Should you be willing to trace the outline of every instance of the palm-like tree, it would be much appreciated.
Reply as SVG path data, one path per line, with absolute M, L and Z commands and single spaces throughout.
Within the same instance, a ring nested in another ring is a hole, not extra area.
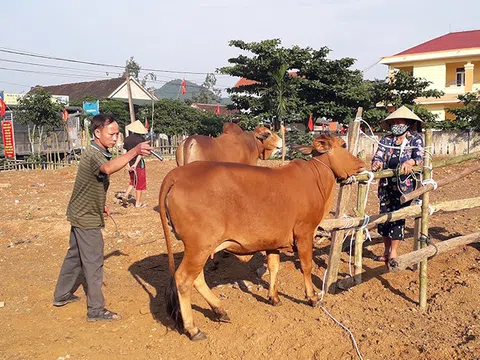
M 285 93 L 286 87 L 285 76 L 288 68 L 288 64 L 280 64 L 276 70 L 270 74 L 273 79 L 275 83 L 274 90 L 276 97 L 277 106 L 276 110 L 277 114 L 277 118 L 281 126 L 282 140 L 282 166 L 285 158 L 285 132 L 284 117 L 286 110 L 286 102 Z

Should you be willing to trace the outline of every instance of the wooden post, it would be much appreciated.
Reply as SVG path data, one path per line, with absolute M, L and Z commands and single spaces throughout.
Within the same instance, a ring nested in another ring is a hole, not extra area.
M 127 87 L 128 97 L 129 109 L 130 115 L 130 119 L 131 123 L 135 122 L 135 114 L 134 109 L 132 96 L 131 89 L 129 72 L 127 68 L 126 68 L 125 72 L 126 76 Z
M 332 231 L 332 239 L 330 249 L 329 258 L 325 282 L 325 288 L 327 292 L 333 294 L 336 290 L 336 283 L 338 275 L 341 251 L 345 231 L 341 229 Z M 335 217 L 338 218 L 346 214 L 352 188 L 352 184 L 342 184 L 338 193 L 337 206 Z M 348 149 L 353 154 L 357 154 L 358 140 L 360 125 L 360 121 L 353 121 L 349 123 L 348 138 Z M 362 117 L 363 109 L 359 106 L 356 118 Z
M 354 280 L 356 285 L 361 284 L 362 280 L 362 263 L 364 235 L 364 229 L 360 229 L 355 231 L 355 242 L 354 265 Z M 367 191 L 367 184 L 362 182 L 358 184 L 357 205 L 357 216 L 365 216 L 365 212 Z M 360 151 L 359 157 L 361 160 L 366 161 L 365 151 Z
M 414 236 L 413 247 L 413 251 L 419 250 L 420 248 L 420 243 L 421 223 L 421 219 L 420 217 L 416 217 L 414 223 Z M 417 271 L 418 269 L 419 264 L 415 264 L 411 267 L 413 271 Z
M 419 301 L 420 309 L 426 310 L 427 304 L 427 288 L 428 284 L 427 259 L 423 259 L 420 264 L 420 274 L 419 272 L 420 288 Z M 427 180 L 432 178 L 432 172 L 430 168 L 431 162 L 431 155 L 427 151 L 431 149 L 432 141 L 432 129 L 426 129 L 425 134 L 425 147 L 426 151 L 424 157 L 424 162 L 423 179 Z M 422 195 L 422 205 L 421 228 L 421 232 L 420 237 L 425 240 L 428 236 L 429 222 L 429 192 Z M 427 245 L 423 240 L 420 244 L 420 248 L 425 248 Z

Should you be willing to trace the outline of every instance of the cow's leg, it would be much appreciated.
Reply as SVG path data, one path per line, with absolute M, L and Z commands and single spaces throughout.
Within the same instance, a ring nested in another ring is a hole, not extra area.
M 205 281 L 204 275 L 204 271 L 202 270 L 194 282 L 194 286 L 197 290 L 204 298 L 208 303 L 212 309 L 215 314 L 217 315 L 217 319 L 222 322 L 230 322 L 230 319 L 228 315 L 221 305 L 221 301 L 212 291 L 208 286 Z
M 314 307 L 318 305 L 319 297 L 316 295 L 314 287 L 311 276 L 312 269 L 313 251 L 313 234 L 302 237 L 297 237 L 296 243 L 298 251 L 298 255 L 300 259 L 302 272 L 304 277 L 305 289 L 306 297 L 310 305 Z
M 277 306 L 281 304 L 276 285 L 276 280 L 279 269 L 280 263 L 280 256 L 279 251 L 275 250 L 276 251 L 267 251 L 267 266 L 269 271 L 270 277 L 270 283 L 269 287 L 268 296 L 269 300 L 273 306 Z
M 183 321 L 184 328 L 191 340 L 201 340 L 206 339 L 206 335 L 197 328 L 194 323 L 191 305 L 191 300 L 192 288 L 195 280 L 203 269 L 203 267 L 209 255 L 203 256 L 197 252 L 196 254 L 185 249 L 184 257 L 179 267 L 175 273 L 175 279 L 178 291 L 178 295 L 180 306 L 181 314 Z

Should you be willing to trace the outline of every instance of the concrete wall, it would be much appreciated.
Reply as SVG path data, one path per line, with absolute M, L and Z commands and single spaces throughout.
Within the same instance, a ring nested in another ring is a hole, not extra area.
M 471 131 L 472 132 L 440 131 L 434 131 L 433 136 L 433 156 L 453 156 L 466 154 L 480 151 L 480 133 Z M 365 150 L 367 157 L 372 157 L 378 146 L 378 145 L 375 141 L 365 137 L 364 135 L 361 135 L 359 141 L 359 150 Z M 377 133 L 374 137 L 377 141 L 386 134 Z M 347 137 L 343 137 L 345 141 Z

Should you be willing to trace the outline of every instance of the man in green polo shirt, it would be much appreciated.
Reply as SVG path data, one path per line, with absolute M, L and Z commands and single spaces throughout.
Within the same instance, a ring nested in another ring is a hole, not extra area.
M 116 144 L 119 132 L 118 124 L 112 117 L 104 115 L 95 115 L 91 122 L 91 130 L 94 136 L 94 140 L 82 154 L 71 198 L 67 210 L 67 218 L 71 224 L 69 248 L 64 260 L 57 283 L 54 295 L 54 306 L 62 306 L 80 299 L 73 294 L 78 286 L 79 278 L 81 274 L 85 277 L 87 297 L 87 321 L 112 321 L 121 319 L 120 315 L 106 309 L 102 291 L 104 246 L 101 230 L 104 226 L 104 214 L 109 214 L 108 209 L 105 204 L 107 191 L 109 184 L 109 175 L 120 170 L 131 160 L 140 155 L 145 156 L 150 154 L 151 148 L 147 142 L 141 143 L 123 155 L 113 159 L 108 150 Z

